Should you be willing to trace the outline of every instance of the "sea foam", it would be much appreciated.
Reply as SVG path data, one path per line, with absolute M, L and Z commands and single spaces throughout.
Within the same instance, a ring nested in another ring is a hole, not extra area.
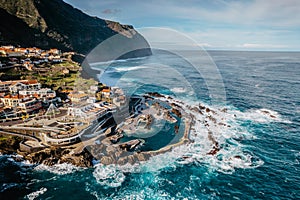
M 122 67 L 114 68 L 114 70 L 118 72 L 122 72 L 133 71 L 148 68 L 145 66 L 136 66 L 134 67 Z
M 291 123 L 289 120 L 285 119 L 283 119 L 281 115 L 278 112 L 271 110 L 263 108 L 261 109 L 251 109 L 244 112 L 243 112 L 236 110 L 232 110 L 231 113 L 235 114 L 238 119 L 244 120 L 248 120 L 259 123 L 281 122 L 284 123 Z
M 69 174 L 73 173 L 82 169 L 82 168 L 74 166 L 74 165 L 66 163 L 62 163 L 64 164 L 58 164 L 51 166 L 47 166 L 43 164 L 41 164 L 35 167 L 34 170 L 39 171 L 46 171 L 50 172 L 54 174 L 61 175 Z
M 28 198 L 26 199 L 33 200 L 37 198 L 41 195 L 45 193 L 47 190 L 47 188 L 42 188 L 39 190 L 31 193 L 26 196 Z
M 117 187 L 121 186 L 125 179 L 125 176 L 122 171 L 119 170 L 117 166 L 113 165 L 109 165 L 107 166 L 100 164 L 98 165 L 96 165 L 93 175 L 98 183 L 101 185 L 109 187 Z
M 249 117 L 249 113 L 243 113 L 231 107 L 220 107 L 201 104 L 202 110 L 198 104 L 191 105 L 179 100 L 172 99 L 168 99 L 169 103 L 175 103 L 181 107 L 190 115 L 194 117 L 194 123 L 191 128 L 190 133 L 190 143 L 175 147 L 169 152 L 151 157 L 148 161 L 138 163 L 133 166 L 129 164 L 123 166 L 111 165 L 108 169 L 103 166 L 95 169 L 94 176 L 99 184 L 111 187 L 117 187 L 121 185 L 124 180 L 124 173 L 141 173 L 150 172 L 155 173 L 167 168 L 176 170 L 177 166 L 193 163 L 197 165 L 207 164 L 212 169 L 224 173 L 233 173 L 236 168 L 253 168 L 261 166 L 264 162 L 251 152 L 248 152 L 246 146 L 242 144 L 242 140 L 249 140 L 257 138 L 247 131 L 245 127 L 241 126 L 238 118 L 245 119 L 244 115 Z M 263 116 L 267 114 L 276 116 L 275 118 L 266 116 L 270 122 L 272 120 L 280 119 L 280 114 L 270 111 L 262 110 L 257 113 Z M 256 122 L 266 122 L 260 120 Z M 215 153 L 211 151 L 217 149 Z

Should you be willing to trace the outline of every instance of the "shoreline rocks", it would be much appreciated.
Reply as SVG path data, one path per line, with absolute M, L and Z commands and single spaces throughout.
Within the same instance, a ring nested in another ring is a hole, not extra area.
M 22 155 L 25 159 L 34 164 L 43 164 L 51 166 L 56 164 L 69 163 L 81 167 L 93 167 L 93 160 L 97 159 L 101 163 L 106 165 L 113 164 L 118 164 L 123 165 L 127 163 L 134 164 L 138 162 L 142 162 L 147 161 L 150 157 L 170 151 L 175 147 L 189 142 L 189 136 L 190 126 L 192 122 L 190 119 L 188 114 L 178 105 L 174 105 L 169 108 L 165 108 L 161 112 L 161 116 L 164 115 L 166 120 L 173 123 L 175 135 L 179 133 L 179 124 L 175 124 L 177 121 L 175 115 L 185 121 L 185 130 L 181 139 L 176 143 L 162 147 L 158 150 L 152 151 L 153 150 L 142 151 L 140 147 L 146 142 L 141 139 L 135 139 L 120 143 L 119 142 L 124 136 L 124 134 L 118 130 L 111 131 L 107 131 L 94 140 L 92 138 L 87 141 L 67 146 L 56 146 L 46 147 L 42 150 L 37 152 L 22 152 L 14 148 L 14 153 L 17 152 Z M 158 115 L 151 113 L 145 115 L 147 123 L 141 123 L 146 128 L 151 126 Z M 163 106 L 159 104 L 160 99 L 154 106 L 157 110 L 161 110 Z M 161 97 L 165 97 L 156 93 L 153 94 Z

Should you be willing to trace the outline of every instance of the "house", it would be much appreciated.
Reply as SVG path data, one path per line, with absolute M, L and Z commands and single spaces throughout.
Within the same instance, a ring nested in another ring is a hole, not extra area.
M 90 97 L 86 100 L 88 101 L 86 102 L 91 104 L 96 102 L 97 101 L 96 97 Z
M 99 92 L 96 93 L 97 100 L 111 102 L 111 92 L 110 88 L 107 88 L 103 89 Z
M 95 93 L 96 92 L 98 91 L 98 86 L 93 85 L 91 86 L 90 87 L 90 91 Z
M 23 53 L 11 50 L 7 50 L 6 53 L 7 56 L 10 57 L 20 57 L 25 54 L 23 54 Z
M 18 107 L 19 105 L 19 104 L 24 97 L 25 96 L 19 95 L 7 95 L 5 96 L 0 98 L 0 99 L 4 105 L 4 106 L 13 108 L 14 107 Z
M 116 106 L 120 106 L 125 105 L 126 101 L 126 97 L 123 90 L 120 88 L 116 87 L 112 87 L 111 95 L 113 104 L 118 105 Z
M 21 90 L 31 90 L 29 89 L 39 90 L 41 88 L 41 84 L 39 83 L 35 80 L 18 80 L 14 81 L 0 81 L 0 92 L 5 92 L 9 91 L 15 93 Z
M 49 50 L 49 53 L 56 55 L 59 55 L 60 54 L 60 50 L 53 48 Z
M 69 94 L 68 97 L 71 101 L 77 103 L 85 101 L 88 99 L 88 95 L 84 93 L 80 92 L 73 92 Z
M 23 54 L 29 53 L 27 52 L 29 51 L 25 48 L 15 48 L 14 50 L 17 52 L 19 52 Z
M 80 107 L 69 107 L 67 113 L 68 116 L 77 117 L 79 117 L 83 119 L 87 118 L 87 117 L 86 113 L 84 113 L 82 108 Z
M 46 98 L 52 99 L 56 97 L 56 92 L 48 88 L 43 88 L 37 91 L 39 92 L 37 93 L 40 97 L 41 98 L 45 97 Z
M 112 103 L 119 107 L 122 106 L 124 106 L 126 103 L 126 97 L 124 96 L 117 96 L 119 97 L 114 97 Z
M 42 105 L 40 101 L 36 99 L 25 99 L 27 100 L 23 100 L 20 102 L 18 107 L 20 108 L 22 112 L 29 113 L 30 113 L 40 110 L 42 107 Z
M 45 57 L 44 58 L 49 56 L 49 53 L 45 51 L 41 53 L 41 57 Z
M 6 50 L 4 48 L 0 48 L 0 55 L 3 57 L 7 56 L 6 55 Z
M 101 91 L 102 99 L 110 99 L 111 95 L 111 90 L 109 89 L 104 89 Z
M 42 50 L 38 48 L 34 47 L 32 48 L 27 48 L 27 50 L 29 53 L 36 54 L 41 54 L 42 52 Z
M 43 89 L 35 90 L 20 90 L 19 93 L 21 95 L 33 97 L 40 98 L 46 98 L 51 99 L 56 97 L 56 95 L 55 91 L 52 90 L 48 88 L 41 88 Z
M 6 109 L 0 109 L 0 119 L 14 118 L 17 117 L 17 113 L 14 109 L 8 108 L 4 108 Z
M 40 90 L 41 88 L 41 84 L 36 80 L 22 80 L 20 81 L 12 81 L 11 85 L 9 87 L 9 91 L 12 93 L 17 93 L 18 91 L 25 90 Z
M 2 46 L 0 47 L 6 50 L 13 50 L 14 48 L 14 46 L 10 45 L 6 46 Z
M 32 70 L 33 65 L 34 66 L 31 61 L 25 61 L 24 60 L 23 65 L 27 70 Z
M 0 81 L 0 92 L 5 92 L 9 90 L 9 86 L 11 86 L 12 82 L 13 81 L 2 81 L 4 82 Z

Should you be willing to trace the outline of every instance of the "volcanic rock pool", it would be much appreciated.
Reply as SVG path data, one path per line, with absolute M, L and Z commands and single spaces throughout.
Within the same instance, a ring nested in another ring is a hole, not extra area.
M 188 142 L 189 127 L 184 124 L 189 122 L 188 121 L 187 115 L 179 105 L 171 104 L 164 100 L 164 101 L 151 97 L 143 97 L 143 100 L 139 101 L 135 106 L 134 113 L 117 126 L 116 130 L 112 133 L 107 134 L 106 137 L 99 140 L 97 144 L 91 146 L 92 150 L 91 151 L 94 157 L 104 164 L 125 164 L 128 162 L 132 164 L 139 161 L 143 161 L 147 160 L 152 156 L 171 150 L 173 146 L 177 146 L 182 144 Z

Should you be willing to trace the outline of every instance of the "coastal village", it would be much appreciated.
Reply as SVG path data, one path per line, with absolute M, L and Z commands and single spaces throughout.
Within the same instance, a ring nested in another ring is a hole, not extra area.
M 115 87 L 109 87 L 93 80 L 86 80 L 80 77 L 80 65 L 72 60 L 73 52 L 62 53 L 59 49 L 42 50 L 38 48 L 22 48 L 10 46 L 1 46 L 0 51 L 0 70 L 1 74 L 0 89 L 0 142 L 2 153 L 17 153 L 22 155 L 32 162 L 51 165 L 60 162 L 69 162 L 76 165 L 89 166 L 91 162 L 90 156 L 86 152 L 87 146 L 94 146 L 90 151 L 98 160 L 105 164 L 111 164 L 115 163 L 124 164 L 129 161 L 132 163 L 146 160 L 150 155 L 141 153 L 140 148 L 145 142 L 136 135 L 136 139 L 121 139 L 127 136 L 132 137 L 137 132 L 150 131 L 155 121 L 165 120 L 174 125 L 174 132 L 178 133 L 178 120 L 181 116 L 180 110 L 167 108 L 160 105 L 159 101 L 153 101 L 153 97 L 148 96 L 128 98 L 122 89 Z M 101 141 L 95 149 L 96 141 Z M 18 76 L 25 71 L 25 76 Z M 56 153 L 60 152 L 58 156 L 52 157 Z M 120 119 L 117 123 L 116 118 Z
M 55 89 L 56 85 L 49 86 L 46 81 L 39 82 L 37 79 L 21 80 L 0 80 L 0 126 L 1 142 L 5 141 L 5 136 L 13 136 L 23 138 L 18 150 L 30 153 L 35 152 L 50 146 L 61 146 L 73 144 L 80 141 L 80 133 L 97 120 L 104 118 L 116 109 L 116 105 L 121 105 L 125 100 L 125 95 L 120 89 L 107 87 L 92 80 L 83 88 L 88 90 L 84 91 L 76 89 L 74 85 L 63 88 Z M 2 46 L 0 49 L 0 69 L 4 75 L 10 69 L 23 68 L 22 71 L 35 71 L 39 73 L 43 66 L 59 64 L 70 63 L 70 57 L 74 53 L 61 53 L 61 51 L 56 49 L 44 50 L 37 48 L 18 48 L 11 46 Z M 64 74 L 69 73 L 68 69 L 62 68 Z
M 111 102 L 111 88 L 101 85 L 102 87 L 99 86 L 96 81 L 88 85 L 88 90 L 84 92 L 77 89 L 72 85 L 68 88 L 57 90 L 57 85 L 52 84 L 51 86 L 44 81 L 39 82 L 37 79 L 24 79 L 20 80 L 0 80 L 0 120 L 4 123 L 18 124 L 20 120 L 25 121 L 35 116 L 44 115 L 50 115 L 55 109 L 57 113 L 62 108 L 66 109 L 74 104 L 85 102 L 88 104 L 92 104 L 100 101 Z M 23 71 L 33 71 L 40 73 L 39 69 L 43 68 L 41 64 L 52 64 L 70 62 L 70 57 L 69 56 L 73 54 L 72 52 L 66 53 L 61 53 L 59 49 L 42 50 L 38 48 L 16 48 L 12 46 L 2 46 L 0 48 L 1 70 L 5 69 L 23 67 Z M 69 73 L 67 69 L 62 69 L 63 73 Z M 7 71 L 1 73 L 7 75 Z M 50 68 L 47 73 L 51 73 Z M 113 91 L 118 92 L 115 88 Z M 76 82 L 75 78 L 72 82 Z

